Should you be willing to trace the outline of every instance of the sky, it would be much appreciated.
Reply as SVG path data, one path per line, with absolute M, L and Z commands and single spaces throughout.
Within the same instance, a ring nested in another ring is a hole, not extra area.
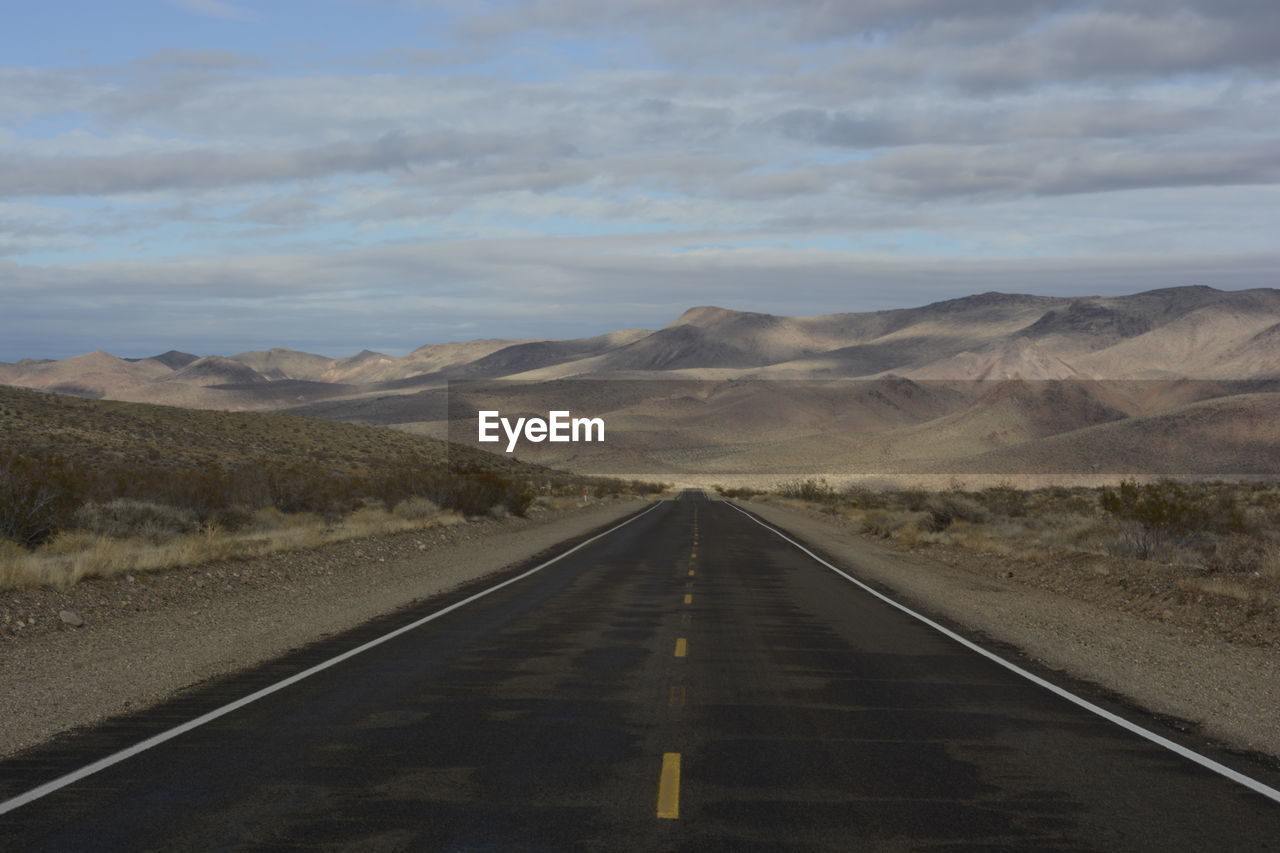
M 369 348 L 397 355 L 425 343 L 483 338 L 573 337 L 666 325 L 695 304 L 796 315 L 907 307 L 989 290 L 1071 296 L 1204 284 L 1226 289 L 1276 286 L 1280 267 L 1280 4 L 1270 0 L 556 0 L 445 2 L 405 0 L 58 0 L 12 4 L 0 33 L 0 360 L 61 357 L 98 349 L 136 358 L 174 348 L 207 355 L 283 346 L 338 356 Z

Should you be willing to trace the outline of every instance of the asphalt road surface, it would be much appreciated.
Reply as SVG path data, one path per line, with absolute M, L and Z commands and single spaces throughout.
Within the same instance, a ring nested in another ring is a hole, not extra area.
M 1280 804 L 1078 707 L 872 596 L 728 504 L 688 494 L 657 507 L 541 570 L 278 691 L 0 815 L 0 849 L 19 851 L 204 850 L 502 851 L 521 850 L 1280 850 Z M 0 801 L 41 784 L 493 585 L 491 580 L 143 713 L 68 738 L 0 766 Z M 1241 757 L 1217 756 L 1273 787 L 1276 774 Z M 1122 714 L 1175 738 L 1135 710 Z

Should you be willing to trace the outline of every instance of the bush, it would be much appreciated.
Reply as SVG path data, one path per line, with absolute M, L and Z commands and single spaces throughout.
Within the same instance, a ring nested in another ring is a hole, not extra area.
M 467 471 L 438 481 L 433 485 L 429 497 L 441 506 L 454 510 L 464 515 L 473 517 L 485 515 L 492 507 L 501 504 L 513 514 L 523 516 L 533 503 L 536 493 L 529 482 L 521 480 L 517 481 L 484 471 Z
M 120 498 L 105 503 L 89 502 L 81 506 L 74 515 L 74 524 L 78 528 L 96 535 L 117 538 L 141 538 L 158 543 L 182 534 L 192 532 L 196 529 L 196 519 L 191 511 L 160 504 L 137 500 Z
M 914 514 L 909 512 L 893 511 L 882 509 L 872 509 L 863 514 L 861 524 L 861 532 L 884 538 L 891 537 L 909 525 L 919 526 L 923 514 Z
M 1001 484 L 984 490 L 980 493 L 979 497 L 983 504 L 994 514 L 1014 518 L 1026 517 L 1027 511 L 1027 495 L 1024 491 L 1005 484 Z
M 431 518 L 439 514 L 441 510 L 435 502 L 423 497 L 412 497 L 399 502 L 393 509 L 393 513 L 400 518 L 413 521 Z
M 512 482 L 508 487 L 501 501 L 501 505 L 505 507 L 511 514 L 521 517 L 526 516 L 536 497 L 536 493 L 528 483 L 522 482 Z
M 1245 517 L 1231 489 L 1215 489 L 1203 484 L 1194 488 L 1186 484 L 1165 480 L 1154 483 L 1139 484 L 1133 481 L 1123 481 L 1116 490 L 1104 489 L 1100 499 L 1100 506 L 1107 514 L 1124 522 L 1121 529 L 1122 545 L 1140 559 L 1151 559 L 1156 553 L 1166 551 L 1172 544 L 1206 532 L 1224 534 L 1239 533 L 1245 530 Z
M 854 484 L 847 487 L 843 492 L 843 496 L 854 508 L 869 509 L 879 509 L 887 507 L 889 503 L 888 498 L 885 493 Z
M 947 492 L 935 496 L 925 503 L 925 509 L 929 514 L 928 529 L 933 532 L 941 532 L 957 521 L 964 521 L 969 523 L 978 524 L 986 522 L 989 518 L 987 510 L 975 501 L 957 492 Z
M 70 467 L 58 457 L 24 457 L 16 453 L 0 451 L 0 538 L 8 539 L 26 547 L 33 547 L 41 544 L 70 523 L 74 510 L 82 501 L 83 484 L 78 481 Z
M 932 497 L 929 492 L 919 489 L 910 489 L 899 492 L 899 499 L 910 511 L 914 512 L 927 511 Z
M 1214 573 L 1250 573 L 1260 571 L 1271 562 L 1273 547 L 1263 540 L 1241 535 L 1232 535 L 1218 541 L 1214 550 L 1204 562 L 1205 569 Z
M 717 491 L 725 498 L 730 499 L 750 499 L 763 492 L 749 487 L 730 487 L 716 486 Z
M 652 482 L 637 480 L 633 480 L 630 484 L 630 490 L 635 494 L 643 496 L 645 495 L 660 494 L 669 488 L 668 484 L 660 482 Z
M 829 502 L 835 500 L 837 495 L 832 486 L 823 478 L 808 478 L 782 482 L 776 490 L 780 496 L 816 502 Z

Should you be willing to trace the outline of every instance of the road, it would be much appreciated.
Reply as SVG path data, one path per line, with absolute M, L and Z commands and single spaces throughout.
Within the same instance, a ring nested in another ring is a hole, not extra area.
M 529 575 L 275 692 L 1 815 L 0 849 L 30 851 L 195 850 L 324 851 L 693 850 L 1280 850 L 1280 805 L 1061 698 L 866 592 L 727 503 L 685 493 Z M 419 609 L 174 701 L 0 764 L 2 801 L 382 633 L 493 586 L 492 578 Z M 1242 758 L 1217 755 L 1275 788 L 1277 775 Z M 1121 713 L 1168 736 L 1158 721 Z

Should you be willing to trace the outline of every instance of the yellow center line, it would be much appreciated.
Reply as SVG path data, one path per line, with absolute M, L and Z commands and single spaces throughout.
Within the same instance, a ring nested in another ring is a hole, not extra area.
M 691 569 L 689 570 L 688 571 L 688 576 L 693 578 L 696 574 L 695 570 Z
M 692 594 L 685 594 L 684 596 L 683 603 L 687 605 L 693 603 L 693 598 Z
M 680 764 L 682 756 L 678 753 L 664 753 L 662 763 L 658 790 L 657 805 L 657 817 L 661 819 L 679 819 Z
M 675 645 L 674 656 L 678 658 L 685 658 L 687 655 L 687 639 L 682 637 L 677 639 Z

